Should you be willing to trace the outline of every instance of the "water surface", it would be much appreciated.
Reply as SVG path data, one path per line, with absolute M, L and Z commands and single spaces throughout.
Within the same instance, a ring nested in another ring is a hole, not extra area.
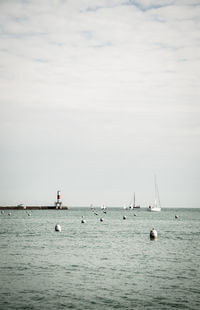
M 200 209 L 164 209 L 159 213 L 148 212 L 144 209 L 133 210 L 135 211 L 112 208 L 105 215 L 99 208 L 97 217 L 89 208 L 72 208 L 68 210 L 33 210 L 30 217 L 25 210 L 11 210 L 12 216 L 8 216 L 8 211 L 0 215 L 0 309 L 96 309 L 159 309 L 200 309 Z M 158 240 L 150 241 L 149 232 L 154 227 L 158 232 Z M 62 226 L 62 233 L 55 232 L 54 227 L 57 222 Z M 85 215 L 86 224 L 81 224 L 81 215 Z M 175 220 L 175 213 L 180 217 Z M 103 216 L 104 222 L 98 221 Z M 126 214 L 127 220 L 121 218 Z

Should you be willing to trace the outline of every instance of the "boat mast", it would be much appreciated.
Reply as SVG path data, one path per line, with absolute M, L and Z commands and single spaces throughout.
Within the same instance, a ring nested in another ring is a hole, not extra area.
M 133 210 L 135 207 L 135 193 L 134 191 L 133 200 Z
M 157 204 L 157 195 L 156 182 L 156 175 L 154 175 L 154 184 L 155 196 L 154 205 L 156 208 Z
M 155 206 L 157 206 L 161 207 L 159 194 L 157 182 L 156 177 L 156 175 L 154 175 L 155 190 Z

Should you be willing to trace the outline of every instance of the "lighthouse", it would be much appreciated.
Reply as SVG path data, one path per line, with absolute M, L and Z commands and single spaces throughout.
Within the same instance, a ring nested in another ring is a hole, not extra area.
M 60 190 L 58 190 L 57 193 L 57 202 L 56 200 L 55 205 L 57 209 L 61 209 L 62 204 L 61 199 Z

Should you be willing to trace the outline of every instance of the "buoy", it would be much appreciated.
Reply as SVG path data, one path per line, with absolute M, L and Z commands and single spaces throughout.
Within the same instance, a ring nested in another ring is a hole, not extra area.
M 103 222 L 104 220 L 104 218 L 100 218 L 100 221 Z
M 8 213 L 8 216 L 11 216 L 11 213 Z
M 134 212 L 134 216 L 138 216 L 135 214 Z
M 82 216 L 81 224 L 82 223 L 86 223 L 86 219 L 85 221 L 84 216 Z
M 123 219 L 124 220 L 126 220 L 126 216 L 124 214 Z
M 28 213 L 28 216 L 31 216 L 31 213 Z
M 178 217 L 176 214 L 175 216 L 176 220 Z
M 61 232 L 61 226 L 58 224 L 56 224 L 55 229 L 55 231 L 60 232 Z
M 153 228 L 150 232 L 150 239 L 157 239 L 157 231 Z

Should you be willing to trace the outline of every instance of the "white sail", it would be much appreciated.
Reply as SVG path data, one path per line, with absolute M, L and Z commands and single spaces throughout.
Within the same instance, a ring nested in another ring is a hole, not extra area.
M 148 207 L 147 211 L 148 209 L 148 211 L 157 212 L 161 211 L 161 205 L 160 201 L 158 188 L 156 180 L 156 176 L 154 177 L 155 189 L 155 200 L 153 205 Z

